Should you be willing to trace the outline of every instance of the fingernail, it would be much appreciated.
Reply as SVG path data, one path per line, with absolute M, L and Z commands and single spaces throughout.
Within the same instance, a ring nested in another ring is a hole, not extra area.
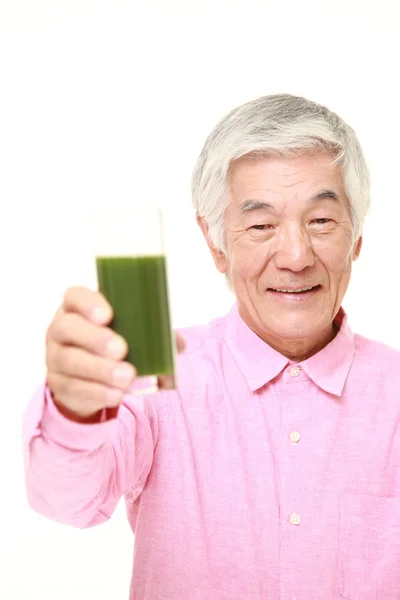
M 91 319 L 97 323 L 104 323 L 107 319 L 109 315 L 108 310 L 103 307 L 97 306 L 91 313 Z
M 119 390 L 109 390 L 107 394 L 107 404 L 113 406 L 120 403 L 122 399 L 123 395 L 121 391 Z
M 112 379 L 113 377 L 113 383 L 124 386 L 128 386 L 131 382 L 133 378 L 134 374 L 134 370 L 130 365 L 124 364 L 120 364 L 114 369 Z
M 106 349 L 107 355 L 113 358 L 119 358 L 124 353 L 125 349 L 125 345 L 123 341 L 117 338 L 112 338 L 107 344 Z

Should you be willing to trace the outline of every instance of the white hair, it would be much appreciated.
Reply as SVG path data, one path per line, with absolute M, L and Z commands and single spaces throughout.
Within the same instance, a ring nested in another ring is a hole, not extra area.
M 341 167 L 345 190 L 350 202 L 354 239 L 359 237 L 370 203 L 370 177 L 363 151 L 354 130 L 337 115 L 323 106 L 303 98 L 287 94 L 265 96 L 244 104 L 234 109 L 218 123 L 207 139 L 193 171 L 192 182 L 192 197 L 195 210 L 207 222 L 209 239 L 217 249 L 225 251 L 224 234 L 224 216 L 229 198 L 228 179 L 228 172 L 232 162 L 246 155 L 279 155 L 285 157 L 292 157 L 308 151 L 327 151 L 332 153 L 334 163 Z

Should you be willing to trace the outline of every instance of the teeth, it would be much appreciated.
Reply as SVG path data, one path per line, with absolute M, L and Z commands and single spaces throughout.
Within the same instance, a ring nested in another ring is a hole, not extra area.
M 308 291 L 312 289 L 313 289 L 314 286 L 311 287 L 306 288 L 302 288 L 295 290 L 277 289 L 276 289 L 273 291 L 288 293 L 299 293 L 304 291 Z

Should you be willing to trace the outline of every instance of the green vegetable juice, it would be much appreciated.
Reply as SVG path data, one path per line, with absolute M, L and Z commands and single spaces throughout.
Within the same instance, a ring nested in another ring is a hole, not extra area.
M 129 352 L 125 360 L 134 365 L 139 376 L 174 374 L 174 347 L 171 326 L 167 282 L 166 261 L 164 256 L 118 257 L 97 257 L 96 261 L 99 289 L 114 309 L 114 318 L 111 324 L 112 329 L 123 337 L 128 342 Z

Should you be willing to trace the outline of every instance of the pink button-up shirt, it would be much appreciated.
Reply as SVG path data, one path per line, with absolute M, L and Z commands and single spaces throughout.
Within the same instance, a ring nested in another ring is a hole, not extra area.
M 126 396 L 116 419 L 93 425 L 75 424 L 60 415 L 43 388 L 29 405 L 24 423 L 27 492 L 32 508 L 48 517 L 83 529 L 108 520 L 122 495 L 136 540 L 130 600 L 328 600 L 332 599 L 395 600 L 400 599 L 400 352 L 352 333 L 342 309 L 337 318 L 338 334 L 321 352 L 296 365 L 267 345 L 243 323 L 235 306 L 229 314 L 206 325 L 183 331 L 188 349 L 178 359 L 180 390 L 160 393 L 143 399 Z

